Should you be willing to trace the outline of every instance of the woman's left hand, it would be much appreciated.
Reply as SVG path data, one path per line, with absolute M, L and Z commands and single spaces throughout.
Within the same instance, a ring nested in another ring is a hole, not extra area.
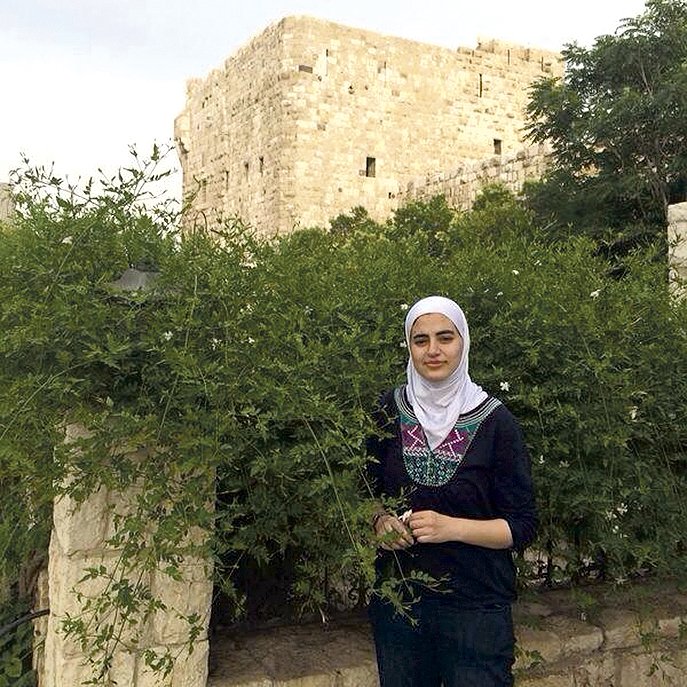
M 446 515 L 441 514 L 431 510 L 413 512 L 407 523 L 416 541 L 420 543 L 439 543 L 456 540 L 455 529 L 456 519 Z

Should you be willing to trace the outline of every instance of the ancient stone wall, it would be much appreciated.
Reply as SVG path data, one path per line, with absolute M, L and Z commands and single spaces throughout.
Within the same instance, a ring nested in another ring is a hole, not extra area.
M 206 78 L 189 81 L 186 108 L 177 119 L 175 128 L 184 176 L 184 192 L 193 191 L 197 179 L 202 184 L 194 207 L 201 219 L 214 211 L 238 216 L 266 233 L 287 232 L 298 226 L 326 226 L 330 218 L 361 204 L 377 219 L 385 219 L 398 204 L 408 185 L 427 175 L 435 175 L 494 158 L 510 159 L 523 149 L 527 89 L 538 77 L 562 74 L 559 55 L 494 41 L 483 41 L 474 49 L 449 49 L 365 31 L 307 17 L 288 17 L 269 27 Z
M 542 144 L 525 148 L 511 156 L 497 156 L 475 163 L 463 165 L 452 170 L 432 175 L 428 174 L 408 182 L 407 187 L 399 192 L 399 203 L 403 204 L 415 200 L 427 200 L 436 195 L 444 195 L 449 205 L 458 209 L 467 210 L 472 206 L 480 190 L 489 184 L 500 184 L 516 194 L 521 191 L 525 181 L 542 178 L 546 170 L 548 162 L 548 148 Z

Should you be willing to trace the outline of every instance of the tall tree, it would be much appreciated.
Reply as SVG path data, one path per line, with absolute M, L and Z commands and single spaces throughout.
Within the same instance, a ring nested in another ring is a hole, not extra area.
M 687 0 L 647 0 L 644 12 L 636 18 L 625 19 L 613 35 L 599 36 L 589 50 L 574 43 L 562 50 L 566 66 L 562 79 L 544 78 L 533 87 L 528 108 L 528 137 L 535 142 L 549 142 L 553 147 L 551 173 L 538 196 L 541 211 L 542 199 L 549 195 L 548 211 L 555 205 L 563 222 L 599 236 L 605 228 L 611 228 L 617 241 L 633 244 L 646 238 L 660 236 L 665 228 L 668 203 L 685 200 L 685 181 L 687 177 Z

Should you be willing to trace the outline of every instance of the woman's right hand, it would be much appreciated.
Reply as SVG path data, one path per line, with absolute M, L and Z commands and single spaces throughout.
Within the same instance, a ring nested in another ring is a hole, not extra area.
M 379 544 L 380 548 L 387 550 L 399 550 L 407 548 L 414 543 L 414 538 L 406 526 L 397 516 L 387 513 L 378 518 L 375 523 L 374 528 L 376 536 L 381 540 Z

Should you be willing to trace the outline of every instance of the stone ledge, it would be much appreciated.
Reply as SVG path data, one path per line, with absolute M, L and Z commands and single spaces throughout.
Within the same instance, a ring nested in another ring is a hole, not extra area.
M 681 687 L 687 683 L 687 638 L 683 629 L 687 626 L 687 600 L 676 583 L 646 583 L 613 590 L 607 588 L 585 589 L 583 595 L 568 591 L 542 592 L 521 601 L 515 607 L 518 658 L 516 662 L 516 686 L 526 687 Z M 378 683 L 371 631 L 364 616 L 331 625 L 303 625 L 239 633 L 227 632 L 211 639 L 209 687 L 375 687 Z

